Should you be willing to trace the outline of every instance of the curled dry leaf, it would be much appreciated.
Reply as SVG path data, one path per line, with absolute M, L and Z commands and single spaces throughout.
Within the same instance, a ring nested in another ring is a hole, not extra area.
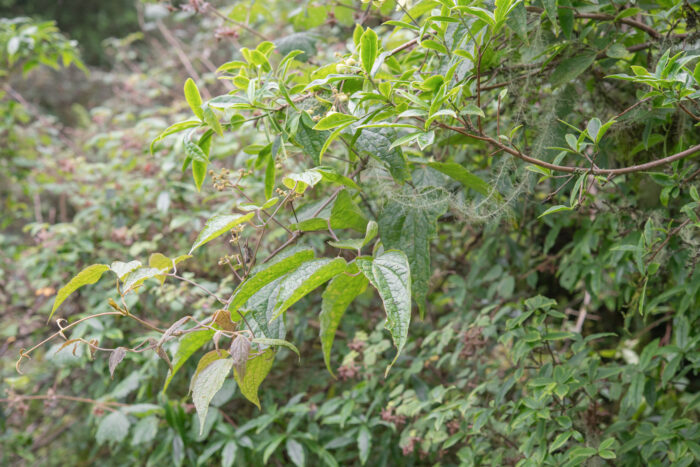
M 251 343 L 249 339 L 244 334 L 239 334 L 232 343 L 230 349 L 230 353 L 233 359 L 234 370 L 236 371 L 241 379 L 243 379 L 245 375 L 246 364 L 250 353 Z

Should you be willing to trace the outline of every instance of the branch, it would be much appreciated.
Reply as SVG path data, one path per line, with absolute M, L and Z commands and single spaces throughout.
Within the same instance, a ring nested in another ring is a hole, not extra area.
M 579 13 L 574 10 L 574 14 L 575 18 L 584 19 L 591 19 L 621 23 L 625 24 L 645 32 L 654 39 L 661 39 L 663 35 L 651 27 L 639 21 L 629 18 L 630 17 L 617 19 L 615 16 L 601 13 Z M 543 8 L 531 6 L 526 7 L 528 12 L 539 13 L 545 12 Z
M 572 173 L 588 173 L 594 175 L 619 175 L 647 170 L 668 164 L 675 161 L 700 153 L 700 144 L 691 147 L 683 151 L 664 158 L 642 164 L 616 169 L 609 169 L 593 167 L 588 168 L 584 167 L 558 165 L 543 161 L 527 155 L 518 150 L 512 148 L 491 137 L 478 135 L 471 133 L 465 129 L 445 124 L 441 122 L 436 122 L 438 126 L 460 133 L 471 138 L 487 142 L 503 151 L 532 164 L 552 170 L 561 172 Z

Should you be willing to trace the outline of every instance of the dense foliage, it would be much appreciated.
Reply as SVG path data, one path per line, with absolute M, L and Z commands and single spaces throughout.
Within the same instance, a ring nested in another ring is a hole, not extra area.
M 700 218 L 700 131 L 700 9 L 687 1 L 469 0 L 283 2 L 276 0 L 237 3 L 137 3 L 142 32 L 104 43 L 111 70 L 51 70 L 81 63 L 75 47 L 52 23 L 26 18 L 0 19 L 1 113 L 0 182 L 3 253 L 0 257 L 2 462 L 16 464 L 80 464 L 365 465 L 693 465 L 699 461 L 700 355 Z M 44 103 L 60 81 L 73 106 L 50 114 Z

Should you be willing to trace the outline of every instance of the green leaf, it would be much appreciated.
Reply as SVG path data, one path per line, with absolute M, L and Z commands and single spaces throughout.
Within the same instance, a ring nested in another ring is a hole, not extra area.
M 158 432 L 158 428 L 159 420 L 157 416 L 150 415 L 144 418 L 135 425 L 133 430 L 132 437 L 131 446 L 137 446 L 137 445 L 151 442 L 156 436 Z
M 310 119 L 307 114 L 303 113 L 296 132 L 293 137 L 293 142 L 298 146 L 302 148 L 306 154 L 310 157 L 315 165 L 320 165 L 320 160 L 321 150 L 331 133 L 330 131 L 319 131 L 312 129 L 314 123 L 305 121 Z
M 465 108 L 460 111 L 460 114 L 465 115 L 474 115 L 479 116 L 485 119 L 485 115 L 482 109 L 472 103 L 469 103 Z
M 368 459 L 371 448 L 371 444 L 372 440 L 371 433 L 366 425 L 361 425 L 358 431 L 357 442 L 360 461 L 362 465 L 365 465 Z
M 233 314 L 257 292 L 265 286 L 284 275 L 293 271 L 303 263 L 313 259 L 314 255 L 313 250 L 303 250 L 292 254 L 288 257 L 284 257 L 273 263 L 266 265 L 256 273 L 238 286 L 234 294 L 229 307 L 231 314 L 232 321 L 238 316 Z
M 567 451 L 567 457 L 572 460 L 577 459 L 575 458 L 582 457 L 587 458 L 592 456 L 596 454 L 597 450 L 593 448 L 589 447 L 581 446 L 577 446 Z
M 549 208 L 537 217 L 540 218 L 550 214 L 563 211 L 571 211 L 573 208 L 569 206 L 563 205 L 557 205 Z
M 206 107 L 203 112 L 203 118 L 204 120 L 214 132 L 220 136 L 223 136 L 223 129 L 220 122 L 218 118 L 214 112 L 210 107 Z
M 378 232 L 378 224 L 374 221 L 369 221 L 367 224 L 365 235 L 362 239 L 353 239 L 341 241 L 329 241 L 328 244 L 336 248 L 342 249 L 355 250 L 359 250 L 368 244 L 372 240 L 375 238 Z
M 48 319 L 50 320 L 53 314 L 56 310 L 71 294 L 82 286 L 96 283 L 100 279 L 104 272 L 110 269 L 109 265 L 101 264 L 94 264 L 87 267 L 70 280 L 69 283 L 60 289 L 57 294 L 50 314 Z
M 149 267 L 158 269 L 163 270 L 169 271 L 175 267 L 179 263 L 192 257 L 191 255 L 181 255 L 173 259 L 170 258 L 160 253 L 152 253 L 149 258 Z M 157 277 L 160 281 L 162 285 L 167 277 L 164 274 Z
M 150 147 L 150 153 L 153 154 L 154 150 L 155 144 L 159 142 L 163 139 L 168 136 L 185 130 L 194 127 L 201 125 L 201 122 L 197 120 L 186 120 L 188 121 L 179 122 L 174 124 L 167 128 L 162 132 L 151 142 Z
M 266 346 L 278 346 L 285 347 L 291 350 L 296 353 L 300 361 L 301 358 L 300 353 L 296 346 L 291 343 L 287 341 L 282 339 L 264 338 L 254 338 L 251 342 L 256 343 Z
M 116 274 L 119 280 L 123 280 L 125 276 L 134 270 L 142 266 L 141 262 L 137 260 L 134 260 L 127 263 L 122 262 L 118 261 L 113 262 L 110 266 L 110 270 Z
M 119 411 L 115 411 L 104 417 L 99 423 L 96 435 L 96 440 L 98 444 L 102 444 L 107 441 L 111 444 L 119 444 L 125 439 L 128 434 L 130 423 L 126 415 Z
M 364 32 L 360 40 L 360 52 L 361 60 L 364 71 L 368 74 L 370 74 L 378 53 L 378 38 L 376 33 L 371 28 L 367 28 Z
M 297 441 L 292 438 L 287 438 L 286 443 L 286 450 L 289 457 L 293 463 L 297 467 L 304 467 L 305 463 L 305 454 L 303 446 Z
M 411 274 L 408 260 L 403 252 L 398 250 L 389 250 L 373 260 L 360 257 L 356 261 L 359 268 L 377 290 L 383 302 L 385 311 L 387 315 L 387 320 L 385 327 L 391 334 L 397 353 L 395 357 L 387 368 L 385 377 L 398 358 L 406 342 L 411 315 Z
M 199 145 L 193 142 L 186 139 L 184 143 L 185 152 L 187 157 L 194 161 L 207 164 L 209 163 L 209 159 L 205 153 Z
M 363 128 L 355 143 L 355 149 L 368 155 L 384 163 L 387 167 L 392 176 L 397 183 L 402 184 L 407 180 L 410 180 L 411 176 L 406 160 L 400 148 L 398 147 L 391 148 L 393 141 L 397 139 L 397 134 L 394 128 Z
M 452 162 L 430 162 L 428 166 L 452 178 L 461 183 L 467 188 L 473 189 L 484 196 L 488 196 L 491 189 L 490 185 L 479 177 L 471 173 L 458 163 Z
M 189 253 L 190 255 L 197 248 L 227 232 L 237 225 L 246 222 L 252 218 L 255 213 L 251 212 L 246 214 L 218 215 L 213 216 L 207 221 L 205 226 L 196 239 Z
M 293 464 L 297 467 L 303 467 L 306 463 L 306 454 L 304 454 L 304 447 L 299 442 L 292 438 L 287 438 L 287 442 L 285 447 L 287 448 L 287 454 L 292 461 Z
M 334 168 L 322 166 L 312 169 L 319 173 L 320 173 L 324 180 L 334 183 L 346 186 L 346 187 L 361 191 L 361 188 L 351 179 L 345 176 L 338 173 Z
M 598 142 L 598 135 L 602 126 L 602 122 L 597 118 L 591 118 L 587 125 L 587 132 L 592 141 Z
M 206 330 L 197 331 L 186 334 L 181 338 L 173 361 L 172 368 L 167 377 L 162 392 L 166 391 L 175 374 L 194 353 L 211 340 L 215 332 L 216 331 L 204 329 Z
M 238 446 L 234 440 L 229 440 L 224 446 L 222 450 L 222 460 L 221 467 L 233 467 L 236 459 L 236 455 L 238 450 Z
M 556 88 L 561 85 L 572 81 L 590 67 L 596 59 L 596 53 L 579 53 L 576 56 L 565 59 L 556 67 L 550 78 L 551 85 Z
M 566 431 L 568 432 L 560 433 L 549 446 L 549 452 L 551 453 L 558 449 L 566 443 L 573 433 L 573 431 Z
M 159 277 L 167 271 L 167 269 L 149 268 L 141 268 L 134 271 L 127 276 L 124 282 L 123 291 L 124 294 L 135 289 L 144 283 L 147 279 Z
M 355 263 L 350 263 L 345 273 L 340 274 L 333 278 L 323 293 L 321 311 L 319 318 L 320 322 L 320 329 L 319 333 L 321 341 L 324 361 L 330 374 L 334 376 L 330 363 L 330 356 L 336 332 L 340 322 L 346 310 L 352 301 L 366 289 L 368 282 L 367 278 L 362 274 L 358 274 L 359 270 Z
M 243 380 L 239 377 L 238 372 L 234 369 L 235 378 L 241 392 L 244 396 L 248 400 L 261 409 L 260 402 L 258 396 L 258 388 L 269 372 L 274 362 L 275 354 L 274 350 L 268 348 L 265 352 L 248 360 L 246 364 L 245 374 Z
M 323 258 L 309 261 L 300 265 L 297 269 L 286 276 L 281 284 L 279 295 L 275 307 L 273 321 L 298 301 L 310 292 L 339 274 L 345 271 L 346 267 L 346 263 L 344 259 L 340 258 L 331 259 Z
M 192 384 L 192 397 L 199 420 L 200 431 L 199 436 L 203 433 L 206 417 L 211 400 L 222 387 L 233 366 L 233 359 L 228 357 L 228 354 L 217 355 L 217 351 L 213 351 L 209 354 L 220 358 L 213 358 L 213 361 L 207 361 L 206 365 L 195 373 Z M 202 358 L 203 361 L 207 356 Z
M 336 112 L 334 112 L 321 119 L 313 128 L 313 130 L 330 130 L 345 124 L 350 123 L 357 120 L 357 117 Z
M 291 173 L 284 177 L 282 181 L 283 185 L 290 189 L 295 189 L 296 193 L 302 194 L 310 187 L 314 187 L 323 178 L 321 174 L 314 170 L 309 170 L 302 173 Z
M 194 182 L 198 192 L 201 191 L 201 188 L 206 177 L 208 163 L 194 160 L 192 162 L 192 173 Z
M 188 78 L 184 86 L 184 92 L 186 100 L 193 112 L 200 120 L 204 120 L 204 112 L 202 108 L 202 100 L 197 86 L 194 81 L 190 78 Z
M 437 219 L 446 212 L 447 203 L 436 196 L 430 202 L 424 203 L 426 206 L 407 206 L 395 201 L 389 201 L 381 213 L 379 220 L 379 226 L 380 236 L 385 248 L 401 250 L 407 257 L 409 262 L 414 296 L 422 318 L 424 315 L 430 277 L 432 273 L 430 258 L 430 243 L 437 233 Z

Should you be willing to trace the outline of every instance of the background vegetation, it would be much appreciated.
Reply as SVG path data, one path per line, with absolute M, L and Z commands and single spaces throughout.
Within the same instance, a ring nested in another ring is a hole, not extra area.
M 0 462 L 4 465 L 172 464 L 181 465 L 696 465 L 700 459 L 699 407 L 700 247 L 699 7 L 690 1 L 374 1 L 53 2 L 0 0 L 0 244 Z M 284 273 L 242 300 L 242 291 L 273 264 Z M 310 250 L 318 258 L 283 269 Z M 205 223 L 215 215 L 225 216 L 222 230 Z

